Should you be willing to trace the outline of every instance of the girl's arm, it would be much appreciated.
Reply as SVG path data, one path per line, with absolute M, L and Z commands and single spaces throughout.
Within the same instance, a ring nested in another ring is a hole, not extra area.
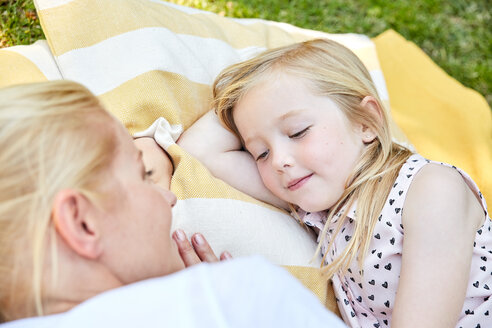
M 223 180 L 235 188 L 260 200 L 288 210 L 288 204 L 275 196 L 264 186 L 257 169 L 255 161 L 248 152 L 244 151 L 237 137 L 222 126 L 214 112 L 210 111 L 204 115 L 182 134 L 177 143 L 181 147 L 204 164 L 215 177 Z
M 392 320 L 392 327 L 455 327 L 464 302 L 468 283 L 475 236 L 476 232 L 484 220 L 484 211 L 476 196 L 456 170 L 436 164 L 429 164 L 424 167 L 414 179 L 407 195 L 402 219 L 405 230 L 405 234 L 402 255 L 402 267 Z

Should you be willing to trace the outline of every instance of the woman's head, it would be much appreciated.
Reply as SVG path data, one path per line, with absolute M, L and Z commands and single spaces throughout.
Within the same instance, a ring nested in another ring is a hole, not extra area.
M 76 83 L 65 81 L 57 81 L 15 86 L 0 91 L 0 254 L 2 261 L 0 268 L 0 311 L 4 320 L 42 313 L 42 303 L 64 284 L 68 278 L 63 276 L 68 262 L 93 262 L 111 272 L 123 283 L 133 282 L 146 274 L 152 275 L 159 271 L 154 268 L 130 268 L 124 271 L 116 258 L 125 259 L 123 239 L 130 238 L 131 229 L 137 229 L 137 236 L 141 232 L 130 219 L 138 221 L 138 211 L 142 210 L 134 200 L 140 195 L 148 195 L 153 201 L 169 199 L 166 206 L 149 206 L 149 210 L 154 209 L 162 210 L 163 214 L 152 214 L 154 219 L 171 222 L 170 208 L 174 200 L 160 191 L 153 191 L 156 187 L 143 180 L 143 166 L 131 138 L 121 125 L 108 113 L 87 89 Z M 127 262 L 138 257 L 132 254 L 137 251 L 139 246 L 127 256 Z M 133 187 L 137 197 L 131 197 Z M 76 283 L 76 274 L 70 278 Z M 130 240 L 127 247 L 135 246 Z M 142 206 L 150 203 L 144 199 Z M 169 228 L 162 228 L 169 234 Z

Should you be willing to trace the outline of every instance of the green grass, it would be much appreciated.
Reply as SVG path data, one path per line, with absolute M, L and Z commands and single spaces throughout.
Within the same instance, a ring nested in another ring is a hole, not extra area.
M 44 34 L 41 29 L 40 23 L 36 13 L 34 5 L 32 0 L 26 1 L 28 0 L 0 0 L 0 48 L 15 45 L 21 45 L 30 44 L 39 39 L 45 39 Z
M 490 106 L 492 102 L 492 14 L 489 0 L 370 0 L 239 0 L 235 1 L 217 0 L 171 0 L 171 2 L 218 13 L 225 16 L 237 17 L 260 18 L 290 23 L 301 27 L 334 33 L 345 33 L 349 32 L 360 33 L 373 37 L 390 28 L 395 30 L 420 47 L 442 68 L 450 75 L 466 86 L 473 88 L 484 95 Z M 40 38 L 44 37 L 35 14 L 32 0 L 0 0 L 1 25 L 0 36 L 0 47 L 18 44 L 29 44 Z

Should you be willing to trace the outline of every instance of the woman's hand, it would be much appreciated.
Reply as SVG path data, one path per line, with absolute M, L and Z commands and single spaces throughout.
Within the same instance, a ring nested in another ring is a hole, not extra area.
M 179 253 L 186 267 L 199 263 L 204 262 L 218 262 L 219 260 L 214 253 L 212 249 L 202 234 L 198 233 L 193 234 L 191 240 L 191 244 L 185 233 L 180 228 L 174 232 L 172 236 L 176 243 L 177 244 Z M 229 252 L 225 251 L 220 256 L 220 260 L 233 259 Z

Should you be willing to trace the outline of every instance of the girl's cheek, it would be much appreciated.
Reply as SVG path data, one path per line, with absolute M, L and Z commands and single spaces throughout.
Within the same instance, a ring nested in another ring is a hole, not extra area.
M 265 180 L 266 175 L 265 168 L 261 165 L 258 164 L 257 167 L 259 173 L 261 178 L 263 181 L 264 183 L 266 179 Z
M 320 138 L 315 135 L 313 134 L 315 133 L 311 133 L 303 139 L 301 141 L 299 149 L 301 153 L 308 154 L 313 152 L 313 148 L 319 150 L 320 142 Z
M 269 172 L 267 168 L 266 168 L 262 165 L 258 165 L 258 168 L 260 176 L 263 182 L 268 189 L 270 189 L 272 177 L 271 173 Z

